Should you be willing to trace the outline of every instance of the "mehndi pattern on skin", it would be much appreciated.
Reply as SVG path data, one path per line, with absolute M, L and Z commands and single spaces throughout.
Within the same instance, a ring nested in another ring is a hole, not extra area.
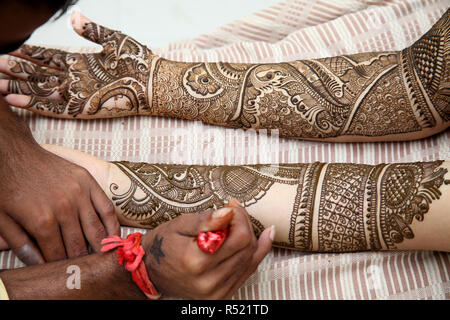
M 351 140 L 357 137 L 368 140 L 389 135 L 402 135 L 440 128 L 445 129 L 450 123 L 450 10 L 448 10 L 432 29 L 410 47 L 400 51 L 362 53 L 328 58 L 295 61 L 282 63 L 252 64 L 219 62 L 215 63 L 187 63 L 167 60 L 155 55 L 145 46 L 117 31 L 112 31 L 94 23 L 87 23 L 84 27 L 83 36 L 103 46 L 103 52 L 92 54 L 66 53 L 53 49 L 25 46 L 21 50 L 25 57 L 63 69 L 46 83 L 47 68 L 25 67 L 31 62 L 19 62 L 10 69 L 31 74 L 42 74 L 41 80 L 32 79 L 31 83 L 11 82 L 9 92 L 28 94 L 34 96 L 29 106 L 44 113 L 46 105 L 49 112 L 65 117 L 98 118 L 138 115 L 165 116 L 198 121 L 215 125 L 245 129 L 276 131 L 282 137 L 305 139 L 322 139 L 342 137 Z M 67 105 L 67 109 L 50 98 L 57 91 Z
M 450 78 L 449 59 L 450 10 L 432 29 L 411 47 L 400 52 L 388 52 L 366 53 L 321 59 L 306 60 L 275 64 L 197 63 L 187 64 L 156 58 L 153 81 L 152 114 L 202 121 L 207 123 L 246 129 L 261 129 L 278 130 L 280 136 L 298 138 L 326 138 L 349 135 L 371 137 L 420 131 L 450 120 L 449 82 Z
M 265 198 L 270 190 L 280 185 L 296 186 L 297 191 L 292 200 L 292 211 L 290 216 L 288 242 L 275 242 L 277 246 L 305 251 L 334 252 L 374 251 L 392 249 L 407 239 L 415 238 L 411 225 L 414 220 L 423 221 L 433 201 L 439 200 L 441 193 L 440 189 L 443 184 L 450 184 L 444 177 L 448 170 L 441 166 L 443 161 L 369 165 L 332 163 L 238 166 L 207 166 L 169 165 L 123 162 L 113 162 L 129 179 L 129 187 L 110 184 L 112 199 L 125 218 L 147 228 L 153 228 L 184 213 L 195 213 L 222 207 L 230 200 L 236 198 L 248 209 Z M 259 234 L 267 227 L 252 215 L 255 233 Z

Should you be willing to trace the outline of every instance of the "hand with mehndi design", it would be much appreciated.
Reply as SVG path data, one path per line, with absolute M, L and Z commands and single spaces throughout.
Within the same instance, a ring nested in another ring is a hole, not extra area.
M 166 295 L 194 299 L 229 299 L 256 270 L 258 265 L 270 251 L 274 234 L 271 235 L 272 228 L 266 229 L 260 237 L 256 239 L 248 213 L 237 201 L 233 200 L 229 202 L 233 207 L 222 208 L 214 212 L 212 210 L 199 214 L 187 214 L 163 224 L 147 233 L 143 239 L 143 245 L 147 253 L 145 260 L 151 280 L 158 290 Z M 222 230 L 229 227 L 229 235 L 217 252 L 211 255 L 200 250 L 197 244 L 197 235 L 202 232 Z
M 58 50 L 25 45 L 11 54 L 22 59 L 14 60 L 0 59 L 0 72 L 15 78 L 11 80 L 0 80 L 0 93 L 11 93 L 5 98 L 10 105 L 29 109 L 40 114 L 66 118 L 76 117 L 82 119 L 117 117 L 135 114 L 149 106 L 147 99 L 147 88 L 149 76 L 149 64 L 151 53 L 147 48 L 127 35 L 98 26 L 76 12 L 73 17 L 73 26 L 76 32 L 87 39 L 103 46 L 103 50 L 99 53 L 87 54 L 71 53 Z
M 80 35 L 103 46 L 103 51 L 95 54 L 82 54 L 25 45 L 13 55 L 24 59 L 19 61 L 0 60 L 0 71 L 16 79 L 0 81 L 0 93 L 9 95 L 5 98 L 12 106 L 29 109 L 37 113 L 53 117 L 87 119 L 140 115 L 164 116 L 204 122 L 208 124 L 245 129 L 274 131 L 281 136 L 290 138 L 342 142 L 365 142 L 411 140 L 427 137 L 445 130 L 450 126 L 450 75 L 449 69 L 450 21 L 449 9 L 434 26 L 411 46 L 400 51 L 369 52 L 325 58 L 265 64 L 215 62 L 180 62 L 168 60 L 152 54 L 147 48 L 128 36 L 98 25 L 81 16 L 74 16 L 74 28 Z

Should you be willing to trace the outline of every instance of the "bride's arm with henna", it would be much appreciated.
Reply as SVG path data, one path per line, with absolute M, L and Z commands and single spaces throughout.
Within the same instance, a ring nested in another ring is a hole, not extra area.
M 353 164 L 327 164 L 321 163 L 290 165 L 226 166 L 163 165 L 142 163 L 116 162 L 111 164 L 108 182 L 102 184 L 116 206 L 122 224 L 139 227 L 152 228 L 181 214 L 199 212 L 216 207 L 221 207 L 234 198 L 244 205 L 252 217 L 255 232 L 259 233 L 269 226 L 275 225 L 277 230 L 275 244 L 282 247 L 315 252 L 346 252 L 372 250 L 427 250 L 450 251 L 450 215 L 447 208 L 450 203 L 450 162 L 436 161 L 435 162 L 384 164 L 374 166 Z
M 103 51 L 97 54 L 72 54 L 50 49 L 27 46 L 15 54 L 41 64 L 64 69 L 60 71 L 24 62 L 9 61 L 9 67 L 0 62 L 0 71 L 23 79 L 6 82 L 0 80 L 0 92 L 33 96 L 25 99 L 21 96 L 11 95 L 6 98 L 14 106 L 25 107 L 42 114 L 61 117 L 89 119 L 135 115 L 149 115 L 174 117 L 234 128 L 276 130 L 280 136 L 292 138 L 331 141 L 373 141 L 408 140 L 422 138 L 445 130 L 450 125 L 450 9 L 427 34 L 410 47 L 402 51 L 365 53 L 320 59 L 305 60 L 273 64 L 189 63 L 170 61 L 157 56 L 133 39 L 119 32 L 112 31 L 87 20 L 82 27 L 74 27 L 82 36 L 103 46 Z

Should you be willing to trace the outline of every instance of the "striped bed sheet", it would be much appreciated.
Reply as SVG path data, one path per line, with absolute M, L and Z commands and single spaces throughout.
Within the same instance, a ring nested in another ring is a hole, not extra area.
M 45 118 L 20 109 L 19 114 L 29 124 L 35 138 L 40 143 L 55 144 L 77 149 L 109 161 L 122 160 L 163 163 L 214 165 L 236 165 L 265 163 L 344 162 L 375 164 L 386 162 L 430 161 L 438 159 L 450 159 L 450 131 L 419 141 L 383 143 L 325 143 L 297 141 L 239 130 L 209 126 L 202 123 L 155 117 L 137 117 L 88 121 L 64 120 Z M 168 59 L 184 61 L 217 61 L 265 63 L 324 57 L 368 51 L 399 50 L 410 45 L 428 30 L 450 6 L 450 0 L 288 0 L 191 40 L 171 44 L 163 48 L 153 48 L 154 52 Z M 369 252 L 346 254 L 312 254 L 277 248 L 273 248 L 257 270 L 240 289 L 232 299 L 332 299 L 450 299 L 450 253 L 424 251 L 396 252 Z M 0 252 L 0 269 L 18 268 L 24 266 L 10 251 Z M 139 229 L 121 228 L 124 236 Z M 88 52 L 93 48 L 69 48 L 73 50 Z

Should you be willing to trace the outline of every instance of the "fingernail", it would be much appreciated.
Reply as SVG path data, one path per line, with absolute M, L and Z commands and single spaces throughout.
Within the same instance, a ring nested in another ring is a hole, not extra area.
M 214 219 L 217 218 L 222 218 L 229 214 L 233 209 L 234 208 L 222 208 L 220 209 L 215 211 L 212 216 Z
M 272 242 L 273 241 L 274 241 L 275 236 L 276 232 L 276 228 L 274 224 L 273 226 L 272 224 L 271 229 L 269 236 Z
M 245 207 L 235 198 L 234 198 L 230 200 L 229 203 L 230 205 L 230 201 L 232 206 L 233 204 L 238 206 L 242 208 Z
M 36 265 L 45 263 L 45 262 L 41 255 L 37 250 L 37 249 L 27 244 L 18 249 L 14 250 L 14 252 L 19 259 L 20 260 L 24 263 L 29 266 L 32 265 Z

